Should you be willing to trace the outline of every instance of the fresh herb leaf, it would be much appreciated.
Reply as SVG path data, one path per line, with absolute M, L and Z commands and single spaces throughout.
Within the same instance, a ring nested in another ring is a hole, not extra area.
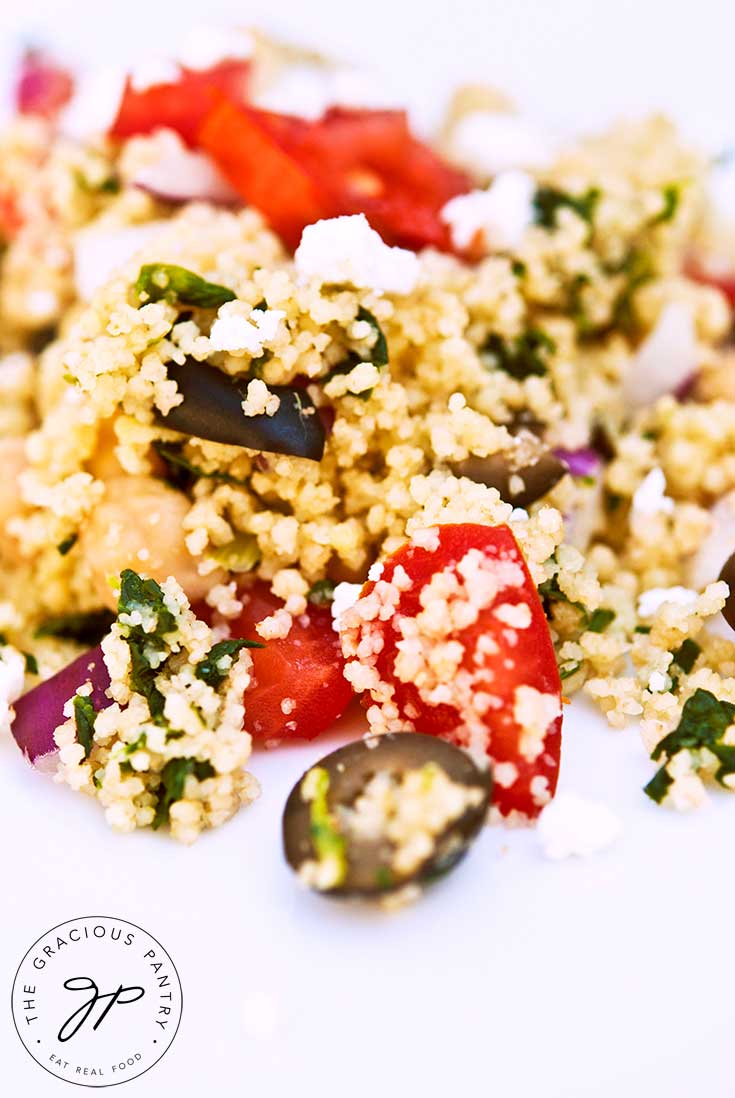
M 169 468 L 168 480 L 181 490 L 186 490 L 199 479 L 206 478 L 243 487 L 248 487 L 248 481 L 234 477 L 227 473 L 218 471 L 207 472 L 199 466 L 189 461 L 183 454 L 181 445 L 172 444 L 156 439 L 153 443 L 154 449 Z
M 536 224 L 548 229 L 553 229 L 556 225 L 557 212 L 563 208 L 571 209 L 592 227 L 595 209 L 601 194 L 598 188 L 590 188 L 581 195 L 573 195 L 551 186 L 542 186 L 537 189 L 533 200 L 534 218 Z
M 225 303 L 236 299 L 236 294 L 227 287 L 207 281 L 195 273 L 183 267 L 173 264 L 152 263 L 142 266 L 134 287 L 141 304 L 163 300 L 175 305 L 180 304 L 204 308 L 217 308 Z
M 93 744 L 93 737 L 96 715 L 93 705 L 89 697 L 76 694 L 73 699 L 73 705 L 77 736 L 77 741 L 83 746 L 86 759 L 90 755 Z
M 316 857 L 319 862 L 332 862 L 335 868 L 333 886 L 340 884 L 344 881 L 347 871 L 346 842 L 339 830 L 337 819 L 329 810 L 327 798 L 330 782 L 328 770 L 317 766 L 308 771 L 301 783 L 302 798 L 306 801 L 310 801 L 310 836 Z
M 648 223 L 653 226 L 669 222 L 674 219 L 681 199 L 681 188 L 679 183 L 671 183 L 664 186 L 662 190 L 663 205 L 661 211 Z
M 80 190 L 88 194 L 118 194 L 121 188 L 120 180 L 114 175 L 109 175 L 101 181 L 97 183 L 91 181 L 81 170 L 77 170 L 74 174 L 75 180 Z
M 26 652 L 22 652 L 25 662 L 25 669 L 28 674 L 39 675 L 39 670 L 36 657 L 32 653 Z
M 577 673 L 582 665 L 580 661 L 574 661 L 563 665 L 560 669 L 560 679 L 564 680 L 572 676 Z
M 176 620 L 173 614 L 165 605 L 163 591 L 154 579 L 144 579 L 131 569 L 125 569 L 121 575 L 121 585 L 118 606 L 118 619 L 122 627 L 122 634 L 129 648 L 131 663 L 131 689 L 146 698 L 153 721 L 160 726 L 167 725 L 163 713 L 165 699 L 154 683 L 167 659 L 167 648 L 165 637 L 176 630 Z M 132 624 L 121 619 L 139 614 L 143 622 Z
M 231 572 L 244 573 L 253 571 L 260 562 L 261 555 L 257 537 L 253 534 L 245 532 L 236 532 L 232 540 L 225 545 L 211 550 L 210 555 L 217 563 Z
M 389 360 L 387 341 L 384 333 L 380 325 L 374 315 L 368 310 L 361 306 L 357 310 L 357 320 L 367 322 L 373 329 L 376 334 L 376 338 L 371 351 L 369 360 L 378 368 L 384 367 L 388 364 Z
M 491 333 L 481 349 L 481 355 L 491 358 L 491 364 L 519 380 L 532 376 L 544 376 L 548 371 L 547 355 L 555 353 L 556 344 L 545 332 L 536 328 L 530 328 L 514 340 L 508 342 L 495 333 Z
M 627 334 L 633 333 L 637 327 L 637 323 L 634 309 L 634 297 L 637 290 L 652 279 L 655 273 L 650 257 L 638 249 L 632 249 L 619 271 L 626 275 L 626 281 L 614 304 L 611 321 L 608 330 L 620 329 Z
M 134 741 L 125 745 L 125 754 L 129 756 L 143 749 L 147 746 L 147 732 L 142 732 L 135 741 Z
M 527 272 L 527 267 L 525 263 L 518 259 L 513 259 L 511 262 L 511 269 L 516 278 L 524 278 Z
M 156 811 L 152 825 L 153 829 L 157 829 L 169 820 L 171 806 L 183 797 L 186 780 L 192 774 L 199 782 L 215 775 L 215 771 L 209 762 L 203 762 L 190 757 L 172 758 L 166 763 L 161 772 L 161 783 Z
M 261 648 L 266 647 L 262 643 L 240 638 L 224 639 L 214 644 L 204 659 L 197 665 L 195 673 L 196 677 L 205 682 L 214 689 L 218 688 L 227 676 L 239 651 L 244 648 Z
M 651 757 L 655 761 L 665 755 L 669 760 L 678 752 L 685 749 L 694 750 L 705 747 L 710 749 L 717 744 L 735 718 L 735 704 L 718 699 L 711 692 L 699 687 L 685 702 L 677 728 L 662 739 L 653 750 Z
M 650 634 L 652 626 L 648 625 L 639 625 L 635 627 L 634 632 L 640 634 Z
M 319 606 L 326 606 L 332 603 L 334 596 L 335 585 L 330 579 L 324 579 L 317 582 L 312 586 L 307 595 L 308 600 L 312 605 Z
M 73 533 L 73 534 L 61 541 L 57 546 L 57 550 L 61 556 L 66 556 L 76 543 L 78 539 L 78 533 Z
M 614 619 L 616 615 L 613 610 L 606 608 L 598 608 L 592 612 L 587 621 L 586 630 L 595 633 L 601 633 Z
M 40 624 L 35 633 L 35 637 L 57 637 L 76 641 L 81 644 L 92 646 L 96 645 L 109 630 L 115 619 L 115 614 L 105 609 L 76 613 L 49 618 Z
M 673 662 L 677 664 L 685 674 L 689 674 L 702 650 L 699 644 L 691 638 L 687 638 L 677 650 L 672 653 L 673 657 Z
M 652 779 L 647 784 L 644 788 L 644 793 L 658 804 L 661 804 L 674 780 L 668 772 L 665 765 L 657 771 Z
M 393 872 L 389 866 L 379 866 L 375 872 L 375 884 L 380 889 L 389 889 L 393 887 L 395 880 Z

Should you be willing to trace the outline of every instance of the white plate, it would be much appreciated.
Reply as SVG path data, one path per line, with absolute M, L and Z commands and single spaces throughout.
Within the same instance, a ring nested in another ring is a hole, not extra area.
M 281 858 L 280 815 L 290 787 L 317 757 L 362 729 L 358 717 L 343 721 L 339 732 L 315 744 L 256 753 L 252 768 L 264 784 L 261 800 L 188 849 L 152 832 L 119 837 L 109 832 L 98 806 L 27 767 L 11 740 L 0 745 L 5 892 L 2 919 L 2 969 L 6 995 L 21 956 L 36 938 L 57 923 L 83 915 L 110 915 L 137 923 L 161 941 L 178 965 L 185 1007 L 180 1032 L 164 1060 L 122 1092 L 137 1095 L 256 1095 L 385 1096 L 499 1095 L 503 1098 L 583 1098 L 732 1096 L 730 991 L 735 803 L 724 793 L 699 812 L 685 817 L 652 805 L 640 790 L 652 771 L 635 728 L 613 732 L 582 700 L 567 709 L 561 787 L 605 802 L 624 820 L 624 834 L 610 850 L 587 859 L 553 863 L 544 858 L 535 832 L 486 829 L 462 865 L 414 906 L 392 914 L 327 900 L 302 891 Z M 6 1015 L 0 1064 L 7 1094 L 58 1095 L 61 1084 L 40 1070 L 23 1049 Z

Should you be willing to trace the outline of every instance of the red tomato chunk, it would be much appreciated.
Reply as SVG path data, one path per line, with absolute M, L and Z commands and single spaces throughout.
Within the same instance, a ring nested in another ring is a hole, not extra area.
M 255 682 L 246 691 L 244 700 L 246 709 L 245 727 L 257 741 L 273 741 L 291 739 L 313 739 L 331 726 L 347 707 L 353 695 L 352 688 L 343 676 L 343 662 L 338 635 L 332 627 L 330 609 L 310 606 L 305 614 L 294 618 L 292 626 L 286 638 L 269 640 L 262 649 L 252 649 Z M 242 615 L 232 625 L 232 636 L 260 640 L 254 626 L 284 605 L 271 594 L 267 584 L 258 581 L 250 591 Z
M 356 688 L 369 693 L 371 723 L 378 731 L 410 730 L 437 735 L 456 743 L 486 752 L 493 765 L 495 784 L 492 802 L 503 816 L 535 817 L 556 791 L 561 741 L 561 687 L 552 641 L 541 601 L 513 535 L 508 528 L 459 523 L 425 530 L 387 560 L 380 580 L 366 584 L 357 605 L 343 617 L 343 650 L 348 660 L 346 674 Z

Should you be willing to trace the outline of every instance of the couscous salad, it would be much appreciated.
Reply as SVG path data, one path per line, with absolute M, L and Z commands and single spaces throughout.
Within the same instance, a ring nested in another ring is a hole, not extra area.
M 13 116 L 0 137 L 0 522 L 0 718 L 32 763 L 99 802 L 112 829 L 163 828 L 186 843 L 259 796 L 254 746 L 318 738 L 353 704 L 364 707 L 366 737 L 316 763 L 296 785 L 283 819 L 286 856 L 305 884 L 333 893 L 392 892 L 454 865 L 486 818 L 502 825 L 533 824 L 553 802 L 560 763 L 563 707 L 580 691 L 650 756 L 650 780 L 640 796 L 678 810 L 700 805 L 711 787 L 735 788 L 735 356 L 735 234 L 717 190 L 730 165 L 693 150 L 659 116 L 571 142 L 536 129 L 490 87 L 458 91 L 440 133 L 428 139 L 361 74 L 248 32 L 198 34 L 170 58 L 149 60 L 133 72 L 72 73 L 38 49 L 22 58 Z

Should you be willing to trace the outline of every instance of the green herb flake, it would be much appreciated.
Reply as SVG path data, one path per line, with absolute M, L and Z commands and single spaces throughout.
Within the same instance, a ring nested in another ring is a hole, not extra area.
M 650 221 L 649 225 L 654 226 L 670 222 L 675 218 L 680 203 L 681 195 L 681 186 L 677 183 L 669 183 L 662 188 L 662 207 L 659 213 Z
M 563 208 L 570 209 L 591 226 L 593 222 L 594 213 L 601 194 L 598 188 L 591 188 L 580 195 L 573 195 L 550 186 L 542 186 L 537 189 L 533 200 L 534 218 L 536 224 L 548 229 L 553 229 L 556 225 L 558 211 Z
M 668 791 L 674 780 L 668 772 L 666 766 L 662 766 L 644 788 L 645 794 L 658 804 L 661 804 L 667 795 Z
M 157 829 L 169 820 L 171 806 L 176 802 L 182 799 L 187 778 L 193 775 L 199 782 L 215 775 L 215 770 L 209 762 L 199 760 L 189 757 L 171 759 L 166 763 L 161 772 L 161 783 L 156 811 L 152 825 L 153 829 Z
M 687 638 L 678 649 L 672 653 L 673 661 L 685 674 L 689 674 L 702 650 L 699 644 L 691 638 Z
M 165 604 L 162 589 L 155 580 L 143 578 L 129 568 L 121 573 L 121 584 L 118 605 L 118 619 L 122 627 L 123 637 L 128 645 L 131 663 L 130 676 L 131 689 L 146 698 L 153 721 L 160 726 L 167 725 L 163 713 L 165 698 L 156 686 L 155 681 L 165 664 L 168 656 L 166 636 L 176 631 L 177 625 L 175 617 Z M 143 624 L 132 624 L 124 619 L 140 614 Z
M 39 669 L 36 657 L 31 653 L 23 651 L 22 654 L 25 661 L 25 669 L 28 674 L 37 675 L 39 674 Z
M 220 641 L 214 644 L 204 659 L 197 665 L 195 673 L 196 677 L 205 682 L 214 689 L 218 688 L 226 678 L 238 653 L 244 648 L 261 648 L 266 647 L 262 643 L 240 638 L 234 638 Z
M 243 479 L 237 478 L 225 472 L 217 471 L 208 472 L 185 457 L 182 452 L 182 445 L 171 444 L 160 440 L 155 440 L 152 445 L 155 451 L 169 468 L 169 474 L 166 479 L 180 490 L 188 490 L 197 480 L 206 478 L 233 485 L 247 487 L 249 482 Z
M 546 333 L 537 328 L 530 328 L 514 340 L 507 341 L 494 332 L 490 334 L 480 352 L 482 358 L 490 358 L 490 364 L 502 370 L 517 380 L 522 380 L 530 376 L 544 376 L 548 371 L 547 356 L 556 352 L 556 344 Z
M 382 890 L 387 890 L 394 887 L 395 881 L 393 872 L 389 866 L 379 866 L 375 872 L 375 883 L 377 887 Z
M 90 755 L 93 744 L 93 736 L 96 717 L 96 713 L 89 697 L 77 694 L 73 697 L 73 706 L 77 737 L 77 741 L 83 746 L 86 759 Z
M 586 626 L 587 631 L 595 633 L 601 633 L 614 619 L 616 615 L 613 610 L 606 608 L 597 608 L 589 617 Z
M 142 732 L 135 741 L 126 744 L 124 751 L 126 756 L 130 756 L 143 749 L 147 746 L 147 732 Z
M 115 614 L 105 609 L 76 613 L 52 617 L 44 620 L 36 629 L 35 636 L 39 638 L 44 637 L 54 637 L 71 640 L 90 647 L 96 645 L 109 630 L 115 619 Z
M 238 573 L 247 573 L 253 571 L 261 561 L 261 554 L 257 538 L 254 534 L 243 532 L 237 532 L 231 541 L 225 545 L 211 550 L 210 555 L 219 565 L 231 572 Z
M 638 634 L 643 634 L 645 635 L 650 634 L 652 626 L 648 625 L 639 625 L 635 627 L 634 632 Z
M 662 739 L 653 750 L 651 757 L 655 762 L 663 756 L 670 759 L 680 751 L 685 749 L 694 750 L 705 748 L 712 749 L 721 739 L 735 717 L 735 704 L 718 699 L 711 692 L 699 687 L 685 702 L 677 728 Z
M 329 809 L 327 799 L 330 782 L 328 770 L 317 766 L 308 771 L 301 783 L 301 794 L 304 800 L 310 803 L 310 836 L 317 860 L 321 863 L 330 862 L 333 867 L 332 888 L 344 882 L 347 873 L 346 843 L 344 836 L 340 833 L 336 819 Z
M 61 541 L 57 546 L 57 550 L 61 556 L 67 555 L 76 543 L 78 539 L 78 533 L 73 533 L 73 534 Z
M 134 287 L 141 305 L 162 300 L 174 305 L 179 304 L 209 309 L 216 308 L 225 303 L 236 299 L 236 294 L 227 287 L 209 282 L 195 273 L 183 267 L 173 264 L 152 263 L 144 265 L 141 269 Z
M 562 681 L 575 675 L 580 669 L 582 665 L 580 661 L 572 661 L 561 666 L 559 674 Z
M 328 579 L 324 579 L 316 582 L 310 589 L 307 595 L 308 600 L 312 605 L 319 606 L 330 606 L 334 598 L 335 583 Z
M 387 342 L 385 335 L 380 325 L 374 315 L 368 310 L 361 306 L 357 310 L 357 320 L 367 322 L 374 330 L 376 337 L 372 347 L 369 361 L 378 368 L 386 366 L 389 361 L 389 356 Z

